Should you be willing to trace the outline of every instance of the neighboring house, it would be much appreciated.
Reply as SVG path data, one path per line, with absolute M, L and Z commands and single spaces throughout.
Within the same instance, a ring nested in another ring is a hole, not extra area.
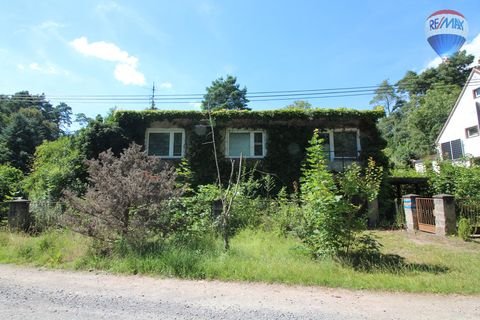
M 248 164 L 255 164 L 259 170 L 273 174 L 285 185 L 290 186 L 293 181 L 298 181 L 301 173 L 301 166 L 305 158 L 306 148 L 315 128 L 319 129 L 324 140 L 324 146 L 330 169 L 334 171 L 341 171 L 354 162 L 364 162 L 370 156 L 380 161 L 385 161 L 381 152 L 385 145 L 376 127 L 377 120 L 384 115 L 383 111 L 363 111 L 342 109 L 334 110 L 317 109 L 309 110 L 290 110 L 283 109 L 274 111 L 219 111 L 213 112 L 217 151 L 225 173 L 229 172 L 230 160 L 242 156 Z M 211 141 L 212 137 L 207 113 L 197 111 L 152 111 L 117 111 L 115 117 L 129 139 L 144 146 L 148 154 L 171 160 L 187 158 L 199 184 L 215 181 L 215 168 Z
M 458 160 L 467 157 L 476 158 L 480 158 L 480 132 L 479 128 L 480 124 L 480 67 L 473 68 L 460 95 L 455 104 L 436 141 L 437 148 L 440 155 L 443 160 Z

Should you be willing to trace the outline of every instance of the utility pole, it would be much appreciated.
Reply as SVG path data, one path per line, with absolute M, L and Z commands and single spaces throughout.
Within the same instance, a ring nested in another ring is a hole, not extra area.
M 153 110 L 157 110 L 157 108 L 155 106 L 155 85 L 153 81 L 152 92 L 151 101 L 151 105 L 150 109 Z

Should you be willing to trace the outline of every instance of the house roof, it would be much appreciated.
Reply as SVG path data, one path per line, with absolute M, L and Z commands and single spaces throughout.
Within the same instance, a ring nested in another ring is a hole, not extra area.
M 450 113 L 442 128 L 437 137 L 435 141 L 436 144 L 438 144 L 440 138 L 443 134 L 447 126 L 451 119 L 459 104 L 474 74 L 480 74 L 480 67 L 474 67 L 466 81 L 465 85 L 464 85 L 462 90 L 455 103 L 455 104 Z

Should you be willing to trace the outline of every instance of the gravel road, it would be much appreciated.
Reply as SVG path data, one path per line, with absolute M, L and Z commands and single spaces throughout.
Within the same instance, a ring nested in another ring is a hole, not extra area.
M 403 294 L 309 287 L 210 281 L 193 281 L 170 279 L 162 279 L 139 276 L 122 276 L 93 273 L 45 270 L 7 265 L 0 265 L 0 319 L 37 319 L 41 320 L 70 319 L 242 319 L 330 319 L 334 320 L 343 319 L 480 319 L 480 296 L 436 295 Z

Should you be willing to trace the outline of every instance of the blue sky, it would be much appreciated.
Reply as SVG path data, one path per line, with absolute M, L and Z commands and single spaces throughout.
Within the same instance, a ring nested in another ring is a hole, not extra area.
M 0 94 L 12 94 L 21 90 L 28 90 L 33 94 L 43 93 L 55 104 L 63 100 L 72 107 L 74 113 L 84 113 L 90 116 L 106 113 L 109 108 L 116 106 L 121 109 L 143 109 L 149 106 L 149 101 L 95 101 L 87 103 L 80 101 L 78 97 L 104 95 L 151 95 L 152 82 L 156 83 L 157 95 L 203 93 L 215 78 L 229 74 L 237 76 L 239 83 L 251 92 L 349 87 L 376 85 L 386 78 L 395 83 L 409 70 L 420 71 L 435 62 L 436 55 L 425 39 L 424 23 L 427 16 L 439 9 L 453 9 L 465 14 L 469 24 L 467 49 L 478 57 L 480 53 L 480 22 L 478 16 L 479 0 L 450 1 L 428 0 L 322 1 L 308 0 L 286 1 L 233 0 L 215 1 L 204 0 L 152 1 L 47 1 L 11 1 L 1 0 L 0 5 Z M 368 108 L 372 96 L 308 99 L 316 107 L 345 107 L 361 109 Z M 255 110 L 280 108 L 292 102 L 288 101 L 253 101 L 248 105 Z M 182 104 L 156 104 L 161 109 L 198 109 L 198 104 L 193 100 Z

